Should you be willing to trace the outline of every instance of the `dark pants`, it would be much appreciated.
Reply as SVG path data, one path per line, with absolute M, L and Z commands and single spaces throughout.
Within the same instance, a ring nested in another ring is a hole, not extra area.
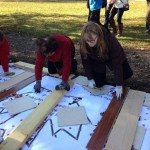
M 96 87 L 101 87 L 106 84 L 106 73 L 103 73 L 93 72 L 93 77 L 96 84 Z
M 97 23 L 100 24 L 100 9 L 96 9 L 98 10 L 90 11 L 89 9 L 89 12 L 88 21 L 92 21 Z
M 63 63 L 61 62 L 55 62 L 49 61 L 47 62 L 48 72 L 51 74 L 59 73 L 63 66 Z M 76 74 L 77 70 L 77 63 L 76 59 L 72 59 L 72 64 L 70 74 Z
M 105 9 L 105 20 L 104 25 L 107 29 L 108 28 L 109 20 L 109 18 L 110 12 L 113 6 L 113 4 L 109 4 Z
M 100 87 L 106 84 L 110 84 L 111 83 L 107 83 L 106 78 L 106 71 L 104 71 L 104 73 L 93 72 L 93 77 L 96 84 L 96 87 Z M 122 65 L 123 69 L 123 80 L 127 80 L 129 78 L 133 75 L 133 72 L 130 66 L 129 65 L 128 61 L 126 59 L 123 63 L 123 67 Z M 112 83 L 111 85 L 113 85 Z
M 109 18 L 109 22 L 111 22 L 113 20 L 115 15 L 117 14 L 117 23 L 120 24 L 122 23 L 122 17 L 124 12 L 124 8 L 117 8 L 113 7 L 110 13 Z
M 146 21 L 146 31 L 147 29 L 150 33 L 150 2 L 148 6 L 147 5 L 148 9 L 147 7 Z
M 129 78 L 133 75 L 133 72 L 127 60 L 126 59 L 123 63 L 123 80 L 127 80 Z
M 62 67 L 62 63 L 60 62 L 56 62 L 48 61 L 47 63 L 48 71 L 50 74 L 54 74 L 59 72 L 59 69 L 60 71 Z

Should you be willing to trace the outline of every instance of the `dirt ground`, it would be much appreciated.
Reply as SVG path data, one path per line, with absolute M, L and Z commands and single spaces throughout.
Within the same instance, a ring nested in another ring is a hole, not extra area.
M 133 69 L 134 74 L 132 78 L 127 81 L 126 80 L 126 85 L 133 89 L 134 89 L 147 92 L 150 93 L 150 50 L 148 49 L 132 49 L 128 47 L 124 47 L 126 54 L 132 69 Z M 32 40 L 33 37 L 28 36 L 14 31 L 7 31 L 7 35 L 10 41 L 12 50 L 11 61 L 14 62 L 18 61 L 22 61 L 34 64 L 35 60 L 35 56 L 34 53 L 36 49 L 36 47 L 33 41 Z M 82 68 L 81 60 L 78 49 L 79 45 L 77 43 L 76 45 L 76 57 L 78 64 L 78 70 L 81 75 L 84 75 L 83 66 Z M 112 82 L 113 76 L 113 75 L 109 70 L 107 74 L 108 81 Z

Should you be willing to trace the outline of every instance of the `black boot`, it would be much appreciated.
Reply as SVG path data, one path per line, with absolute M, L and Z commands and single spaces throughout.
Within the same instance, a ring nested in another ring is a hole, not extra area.
M 144 32 L 149 33 L 150 33 L 150 24 L 149 26 L 148 22 L 146 22 L 146 31 Z
M 116 36 L 122 36 L 123 30 L 123 23 L 118 23 L 118 35 Z

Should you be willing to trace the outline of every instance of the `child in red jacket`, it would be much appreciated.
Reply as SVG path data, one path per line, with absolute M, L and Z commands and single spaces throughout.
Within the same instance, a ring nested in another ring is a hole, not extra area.
M 9 57 L 10 49 L 8 41 L 5 35 L 0 31 L 0 62 L 2 66 L 4 73 L 4 75 L 9 76 L 11 76 L 15 74 L 16 73 L 10 72 L 9 71 L 9 64 L 8 66 L 9 62 Z
M 51 74 L 60 73 L 58 74 L 62 75 L 62 82 L 54 88 L 57 90 L 59 90 L 64 89 L 68 91 L 70 88 L 70 87 L 67 81 L 69 81 L 68 80 L 70 73 L 75 73 L 77 69 L 77 63 L 75 59 L 74 58 L 75 52 L 75 48 L 73 43 L 71 39 L 68 37 L 64 35 L 54 35 L 52 36 L 48 36 L 50 37 L 36 39 L 36 43 L 38 47 L 38 49 L 36 53 L 35 72 L 36 85 L 34 86 L 35 92 L 40 92 L 41 88 L 42 70 L 45 60 L 47 60 L 48 68 L 48 72 Z

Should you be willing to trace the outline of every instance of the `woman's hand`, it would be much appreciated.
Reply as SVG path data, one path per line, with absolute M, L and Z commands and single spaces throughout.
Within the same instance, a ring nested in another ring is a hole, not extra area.
M 120 99 L 123 93 L 123 89 L 122 86 L 116 86 L 115 88 L 117 99 Z
M 96 86 L 95 82 L 92 78 L 91 80 L 88 80 L 88 87 L 91 88 L 95 88 Z
M 34 85 L 34 89 L 36 93 L 40 93 L 41 91 L 41 80 L 36 81 L 36 84 Z
M 62 82 L 58 85 L 56 85 L 55 89 L 58 90 L 63 90 L 64 89 L 68 91 L 70 90 L 70 86 L 67 82 L 62 80 Z

